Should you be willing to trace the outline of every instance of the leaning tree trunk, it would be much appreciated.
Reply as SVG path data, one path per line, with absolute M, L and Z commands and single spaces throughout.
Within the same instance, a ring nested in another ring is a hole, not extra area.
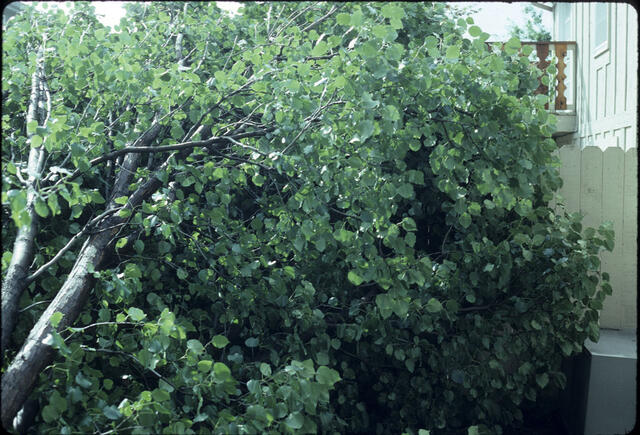
M 35 210 L 35 203 L 38 195 L 37 182 L 42 173 L 45 155 L 44 148 L 41 144 L 39 147 L 31 147 L 29 154 L 27 167 L 28 177 L 25 188 L 27 193 L 26 210 L 30 221 L 28 225 L 19 225 L 12 253 L 11 261 L 2 284 L 1 301 L 2 314 L 1 327 L 2 327 L 0 349 L 2 356 L 9 345 L 11 335 L 15 327 L 17 316 L 19 300 L 26 285 L 26 279 L 33 257 L 34 240 L 38 230 L 38 216 Z M 44 125 L 48 117 L 50 102 L 45 78 L 44 61 L 44 43 L 39 49 L 36 60 L 36 68 L 32 76 L 32 81 L 29 105 L 26 120 L 28 125 L 34 121 L 40 126 Z M 30 141 L 33 136 L 33 131 L 29 130 L 27 136 Z
M 106 257 L 107 247 L 125 220 L 117 215 L 110 215 L 98 225 L 94 235 L 87 239 L 79 251 L 75 264 L 57 295 L 36 323 L 19 352 L 2 377 L 1 410 L 1 420 L 4 428 L 10 428 L 14 417 L 32 391 L 39 374 L 50 362 L 54 355 L 52 347 L 46 341 L 52 330 L 50 320 L 52 315 L 57 312 L 63 313 L 63 317 L 57 329 L 65 328 L 73 323 L 82 309 L 94 282 L 92 269 L 98 270 Z M 128 187 L 140 160 L 140 154 L 127 154 L 114 184 L 113 192 L 107 210 L 118 207 L 114 199 L 123 196 L 128 196 Z M 152 177 L 133 194 L 125 207 L 132 208 L 138 205 L 152 194 L 162 183 L 155 177 Z M 156 123 L 136 141 L 136 145 L 147 146 L 156 138 L 162 127 Z

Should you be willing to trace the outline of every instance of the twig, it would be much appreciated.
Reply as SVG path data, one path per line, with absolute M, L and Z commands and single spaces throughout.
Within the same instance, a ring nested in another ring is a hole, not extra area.
M 33 307 L 40 304 L 47 303 L 51 302 L 51 300 L 44 300 L 46 301 L 41 301 L 31 304 L 24 308 L 20 310 L 19 311 L 19 312 L 23 312 L 28 310 Z
M 493 304 L 487 304 L 485 305 L 460 308 L 459 307 L 458 312 L 460 312 L 481 311 L 486 310 L 494 306 Z
M 236 34 L 233 45 L 228 57 L 227 58 L 224 65 L 223 66 L 222 70 L 225 70 L 228 62 L 233 54 L 236 44 L 237 40 L 237 36 Z
M 43 265 L 34 273 L 25 279 L 26 285 L 28 285 L 36 279 L 47 269 L 58 261 L 75 243 L 79 238 L 88 233 L 90 228 L 109 215 L 121 210 L 123 207 L 111 209 L 104 212 L 86 224 L 81 231 L 71 238 L 67 244 L 48 262 Z
M 246 149 L 250 150 L 256 153 L 266 157 L 269 155 L 259 150 L 254 147 L 247 145 L 244 144 L 238 141 L 231 137 L 227 136 L 219 136 L 223 139 L 226 139 L 234 144 Z
M 104 322 L 99 322 L 82 327 L 78 328 L 72 328 L 73 330 L 71 334 L 64 339 L 65 342 L 72 337 L 75 333 L 84 331 L 91 328 L 100 326 L 113 325 L 121 325 L 136 326 L 140 326 L 140 323 L 132 322 L 114 322 L 106 321 Z
M 123 355 L 128 357 L 134 360 L 144 368 L 152 372 L 156 376 L 161 379 L 174 388 L 174 390 L 178 390 L 174 385 L 158 372 L 154 369 L 146 367 L 138 358 L 131 354 L 126 352 L 120 351 L 116 351 L 108 349 L 98 349 L 94 348 L 84 345 L 79 345 L 83 350 L 91 352 L 101 352 L 115 354 Z
M 310 24 L 303 29 L 302 30 L 303 33 L 311 29 L 319 24 L 330 16 L 342 6 L 338 7 L 334 6 L 329 11 L 329 12 L 317 20 L 313 23 Z
M 441 252 L 442 254 L 446 254 L 445 249 L 445 244 L 448 236 L 453 226 L 449 226 L 449 227 L 443 239 L 441 247 Z

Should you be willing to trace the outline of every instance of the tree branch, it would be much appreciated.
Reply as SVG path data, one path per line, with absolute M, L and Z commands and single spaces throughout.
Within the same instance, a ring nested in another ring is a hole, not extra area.
M 199 147 L 208 147 L 215 144 L 228 142 L 249 137 L 254 137 L 261 136 L 270 131 L 272 131 L 276 128 L 268 128 L 263 130 L 241 133 L 234 136 L 223 136 L 219 137 L 215 136 L 206 140 L 186 142 L 171 145 L 157 146 L 152 146 L 130 147 L 117 150 L 97 158 L 90 161 L 90 165 L 93 166 L 106 161 L 111 160 L 121 155 L 133 153 L 158 153 L 172 151 L 177 151 Z M 71 177 L 74 178 L 75 172 Z
M 324 21 L 334 13 L 340 8 L 342 7 L 333 6 L 326 14 L 314 22 L 310 24 L 303 29 L 302 28 L 302 33 L 303 33 L 311 29 L 319 24 Z
M 107 210 L 86 224 L 81 231 L 71 238 L 67 244 L 48 262 L 40 267 L 38 270 L 25 279 L 25 285 L 27 286 L 41 275 L 45 271 L 59 260 L 75 243 L 78 240 L 84 235 L 88 234 L 91 228 L 98 224 L 101 220 L 114 213 L 120 211 L 123 207 Z

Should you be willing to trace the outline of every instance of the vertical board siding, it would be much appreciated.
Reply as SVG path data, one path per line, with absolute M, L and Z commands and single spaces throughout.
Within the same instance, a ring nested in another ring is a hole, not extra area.
M 617 16 L 618 30 L 612 33 L 616 34 L 616 40 L 615 51 L 619 61 L 615 62 L 614 63 L 616 71 L 616 95 L 614 113 L 624 112 L 627 108 L 626 103 L 626 80 L 625 82 L 627 63 L 627 28 L 627 18 L 624 14 L 625 8 L 619 7 L 617 10 Z
M 637 216 L 638 200 L 637 147 L 638 25 L 637 11 L 628 3 L 609 4 L 609 49 L 595 57 L 593 49 L 593 3 L 575 3 L 574 12 L 576 51 L 576 112 L 578 131 L 559 140 L 558 155 L 562 163 L 560 171 L 564 185 L 558 192 L 563 198 L 568 211 L 580 211 L 584 216 L 584 225 L 598 228 L 601 222 L 608 220 L 613 222 L 615 234 L 615 250 L 611 253 L 603 253 L 601 270 L 609 273 L 614 293 L 605 302 L 601 315 L 601 326 L 615 328 L 635 328 L 637 320 Z M 554 29 L 557 37 L 561 23 L 556 14 Z
M 636 9 L 629 5 L 625 5 L 628 12 L 627 20 L 626 47 L 627 58 L 626 59 L 626 83 L 625 102 L 626 100 L 625 111 L 637 114 L 638 66 L 638 17 Z M 635 127 L 637 123 L 637 119 L 632 125 Z
M 636 303 L 637 293 L 637 270 L 638 266 L 637 261 L 638 236 L 637 232 L 638 224 L 637 209 L 638 211 L 638 173 L 637 148 L 630 148 L 625 153 L 624 191 L 623 218 L 623 228 L 618 240 L 622 242 L 622 251 L 623 260 L 621 273 L 622 285 L 625 290 L 623 302 L 625 311 L 623 327 L 635 327 L 637 323 Z
M 568 144 L 559 148 L 558 153 L 563 165 L 560 169 L 560 174 L 563 180 L 563 186 L 558 192 L 563 198 L 568 212 L 579 211 L 584 215 L 583 226 L 597 228 L 603 221 L 612 221 L 615 234 L 615 246 L 612 252 L 603 252 L 601 256 L 601 271 L 609 273 L 613 290 L 613 294 L 606 299 L 600 320 L 601 326 L 612 328 L 635 328 L 637 316 L 636 310 L 637 268 L 637 176 L 637 148 L 631 148 L 625 152 L 621 147 L 610 147 L 604 150 L 596 146 L 591 146 L 581 149 L 578 145 Z
M 581 175 L 582 173 L 580 188 L 580 209 L 584 215 L 583 224 L 587 226 L 596 227 L 602 222 L 602 177 L 603 173 L 602 154 L 603 154 L 599 148 L 590 146 L 582 150 L 581 157 Z
M 581 179 L 580 150 L 579 146 L 573 144 L 562 146 L 558 151 L 560 160 L 562 163 L 560 173 L 563 180 L 563 184 L 559 192 L 567 209 L 575 211 L 580 209 L 580 187 Z
M 619 314 L 622 310 L 624 292 L 620 291 L 625 287 L 621 273 L 611 273 L 620 267 L 624 260 L 620 237 L 623 231 L 624 187 L 624 176 L 625 160 L 624 151 L 620 148 L 612 147 L 603 152 L 596 148 L 596 151 L 602 155 L 603 182 L 602 189 L 602 221 L 611 221 L 616 235 L 616 246 L 612 253 L 604 252 L 601 257 L 602 264 L 601 271 L 610 272 L 610 283 L 615 292 L 606 300 L 607 309 L 602 312 L 601 323 L 612 325 L 618 324 L 618 328 L 622 327 L 623 320 Z

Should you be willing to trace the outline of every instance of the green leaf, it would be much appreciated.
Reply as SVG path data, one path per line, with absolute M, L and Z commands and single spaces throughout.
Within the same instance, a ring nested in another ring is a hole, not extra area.
M 326 366 L 320 366 L 317 370 L 316 377 L 317 381 L 322 384 L 333 386 L 337 382 L 341 380 L 341 378 L 338 372 Z
M 133 245 L 135 250 L 139 255 L 143 253 L 144 251 L 144 242 L 141 240 L 139 239 L 135 241 Z
M 64 316 L 64 314 L 60 312 L 55 312 L 51 315 L 50 320 L 50 322 L 53 328 L 57 328 L 60 322 Z
M 84 388 L 87 388 L 91 387 L 92 383 L 89 379 L 84 376 L 82 372 L 79 371 L 76 375 L 75 378 L 75 382 L 80 386 Z
M 252 182 L 257 186 L 259 187 L 263 185 L 266 178 L 263 176 L 259 174 L 255 174 L 252 178 Z
M 114 406 L 106 406 L 103 410 L 104 415 L 109 419 L 112 420 L 116 420 L 121 419 L 122 415 L 118 409 Z
M 381 317 L 386 320 L 393 312 L 393 307 L 392 300 L 388 294 L 384 293 L 376 295 L 376 304 L 380 311 Z
M 284 424 L 291 429 L 296 430 L 302 428 L 304 424 L 304 416 L 299 412 L 293 412 L 284 420 Z
M 410 217 L 405 217 L 401 223 L 400 225 L 407 231 L 417 231 L 417 226 L 415 220 Z
M 357 273 L 353 271 L 349 271 L 348 274 L 348 280 L 353 284 L 357 286 L 359 286 L 363 281 L 363 280 Z
M 187 341 L 187 347 L 188 349 L 196 354 L 201 354 L 204 350 L 204 348 L 202 344 L 199 340 L 195 339 L 191 339 Z
M 408 199 L 412 199 L 414 194 L 414 191 L 412 185 L 407 183 L 402 183 L 397 189 L 397 191 L 403 198 Z
M 447 46 L 445 57 L 448 59 L 455 59 L 459 58 L 460 54 L 460 50 L 459 46 L 449 46 L 448 48 Z
M 260 371 L 262 374 L 262 375 L 266 377 L 271 376 L 272 372 L 270 365 L 265 363 L 261 363 L 260 366 Z
M 321 56 L 325 54 L 327 52 L 328 48 L 326 41 L 322 40 L 317 42 L 311 53 L 312 56 Z
M 284 267 L 283 268 L 284 273 L 291 278 L 295 278 L 295 269 L 291 266 L 286 266 Z
M 57 410 L 52 406 L 50 405 L 46 405 L 42 410 L 41 414 L 43 419 L 46 423 L 50 423 L 57 420 L 59 418 L 59 414 Z
M 346 13 L 340 13 L 336 15 L 336 22 L 340 25 L 346 26 L 350 24 L 351 19 L 351 15 L 350 15 Z
M 122 196 L 114 199 L 114 201 L 116 204 L 123 205 L 127 203 L 128 199 L 128 197 L 126 196 Z
M 49 215 L 49 209 L 45 201 L 38 197 L 35 202 L 35 207 L 34 207 L 36 212 L 40 217 L 45 218 Z
M 372 121 L 370 120 L 364 120 L 364 121 L 360 123 L 359 134 L 360 141 L 363 142 L 372 135 L 372 134 L 374 130 L 374 125 Z
M 33 135 L 31 138 L 31 145 L 33 148 L 37 148 L 41 146 L 43 142 L 43 138 L 41 136 L 37 135 Z
M 468 28 L 468 32 L 470 36 L 475 37 L 473 38 L 480 36 L 480 35 L 482 32 L 481 28 L 477 26 L 473 25 Z
M 433 313 L 437 313 L 441 311 L 442 309 L 442 305 L 437 299 L 433 298 L 432 298 L 426 303 L 425 308 L 428 312 Z
M 397 5 L 387 3 L 382 7 L 381 12 L 383 17 L 391 19 L 402 19 L 405 14 L 403 9 Z
M 544 389 L 548 383 L 549 382 L 549 378 L 547 373 L 544 373 L 536 375 L 536 382 L 540 387 Z
M 202 360 L 197 363 L 197 367 L 199 371 L 206 373 L 210 371 L 212 367 L 213 363 L 211 360 Z
M 182 280 L 186 280 L 188 276 L 188 274 L 184 269 L 180 268 L 178 268 L 178 269 L 176 272 L 177 277 Z
M 181 126 L 179 125 L 174 125 L 171 129 L 170 131 L 171 137 L 178 141 L 179 141 L 184 137 L 185 133 Z
M 471 225 L 472 221 L 471 216 L 466 212 L 465 212 L 460 216 L 459 221 L 460 225 L 464 228 L 466 229 L 467 228 Z
M 471 202 L 468 208 L 468 210 L 469 214 L 477 216 L 481 214 L 481 207 L 479 203 L 475 202 Z
M 245 345 L 250 348 L 254 348 L 258 346 L 259 343 L 257 338 L 251 337 L 245 340 Z
M 359 10 L 357 10 L 351 15 L 350 20 L 350 25 L 354 26 L 355 27 L 359 27 L 362 23 L 364 18 L 363 13 Z
M 61 212 L 59 204 L 57 195 L 53 192 L 51 193 L 50 193 L 47 199 L 47 203 L 51 211 L 54 216 L 60 214 Z
M 153 400 L 157 401 L 158 402 L 164 402 L 170 400 L 171 396 L 170 395 L 167 391 L 162 389 L 156 388 L 151 393 Z
M 228 343 L 229 345 L 229 341 L 225 336 L 219 335 L 215 335 L 212 340 L 213 345 L 217 348 L 224 348 Z
M 31 134 L 35 133 L 38 126 L 38 125 L 37 121 L 33 120 L 31 121 L 29 121 L 26 126 L 27 134 Z
M 231 372 L 229 368 L 225 364 L 220 362 L 216 362 L 215 364 L 214 362 L 214 370 L 213 368 L 214 373 L 219 379 L 223 379 L 226 380 L 231 378 Z
M 139 321 L 143 320 L 146 316 L 146 315 L 141 309 L 134 307 L 127 309 L 128 316 L 134 321 Z

